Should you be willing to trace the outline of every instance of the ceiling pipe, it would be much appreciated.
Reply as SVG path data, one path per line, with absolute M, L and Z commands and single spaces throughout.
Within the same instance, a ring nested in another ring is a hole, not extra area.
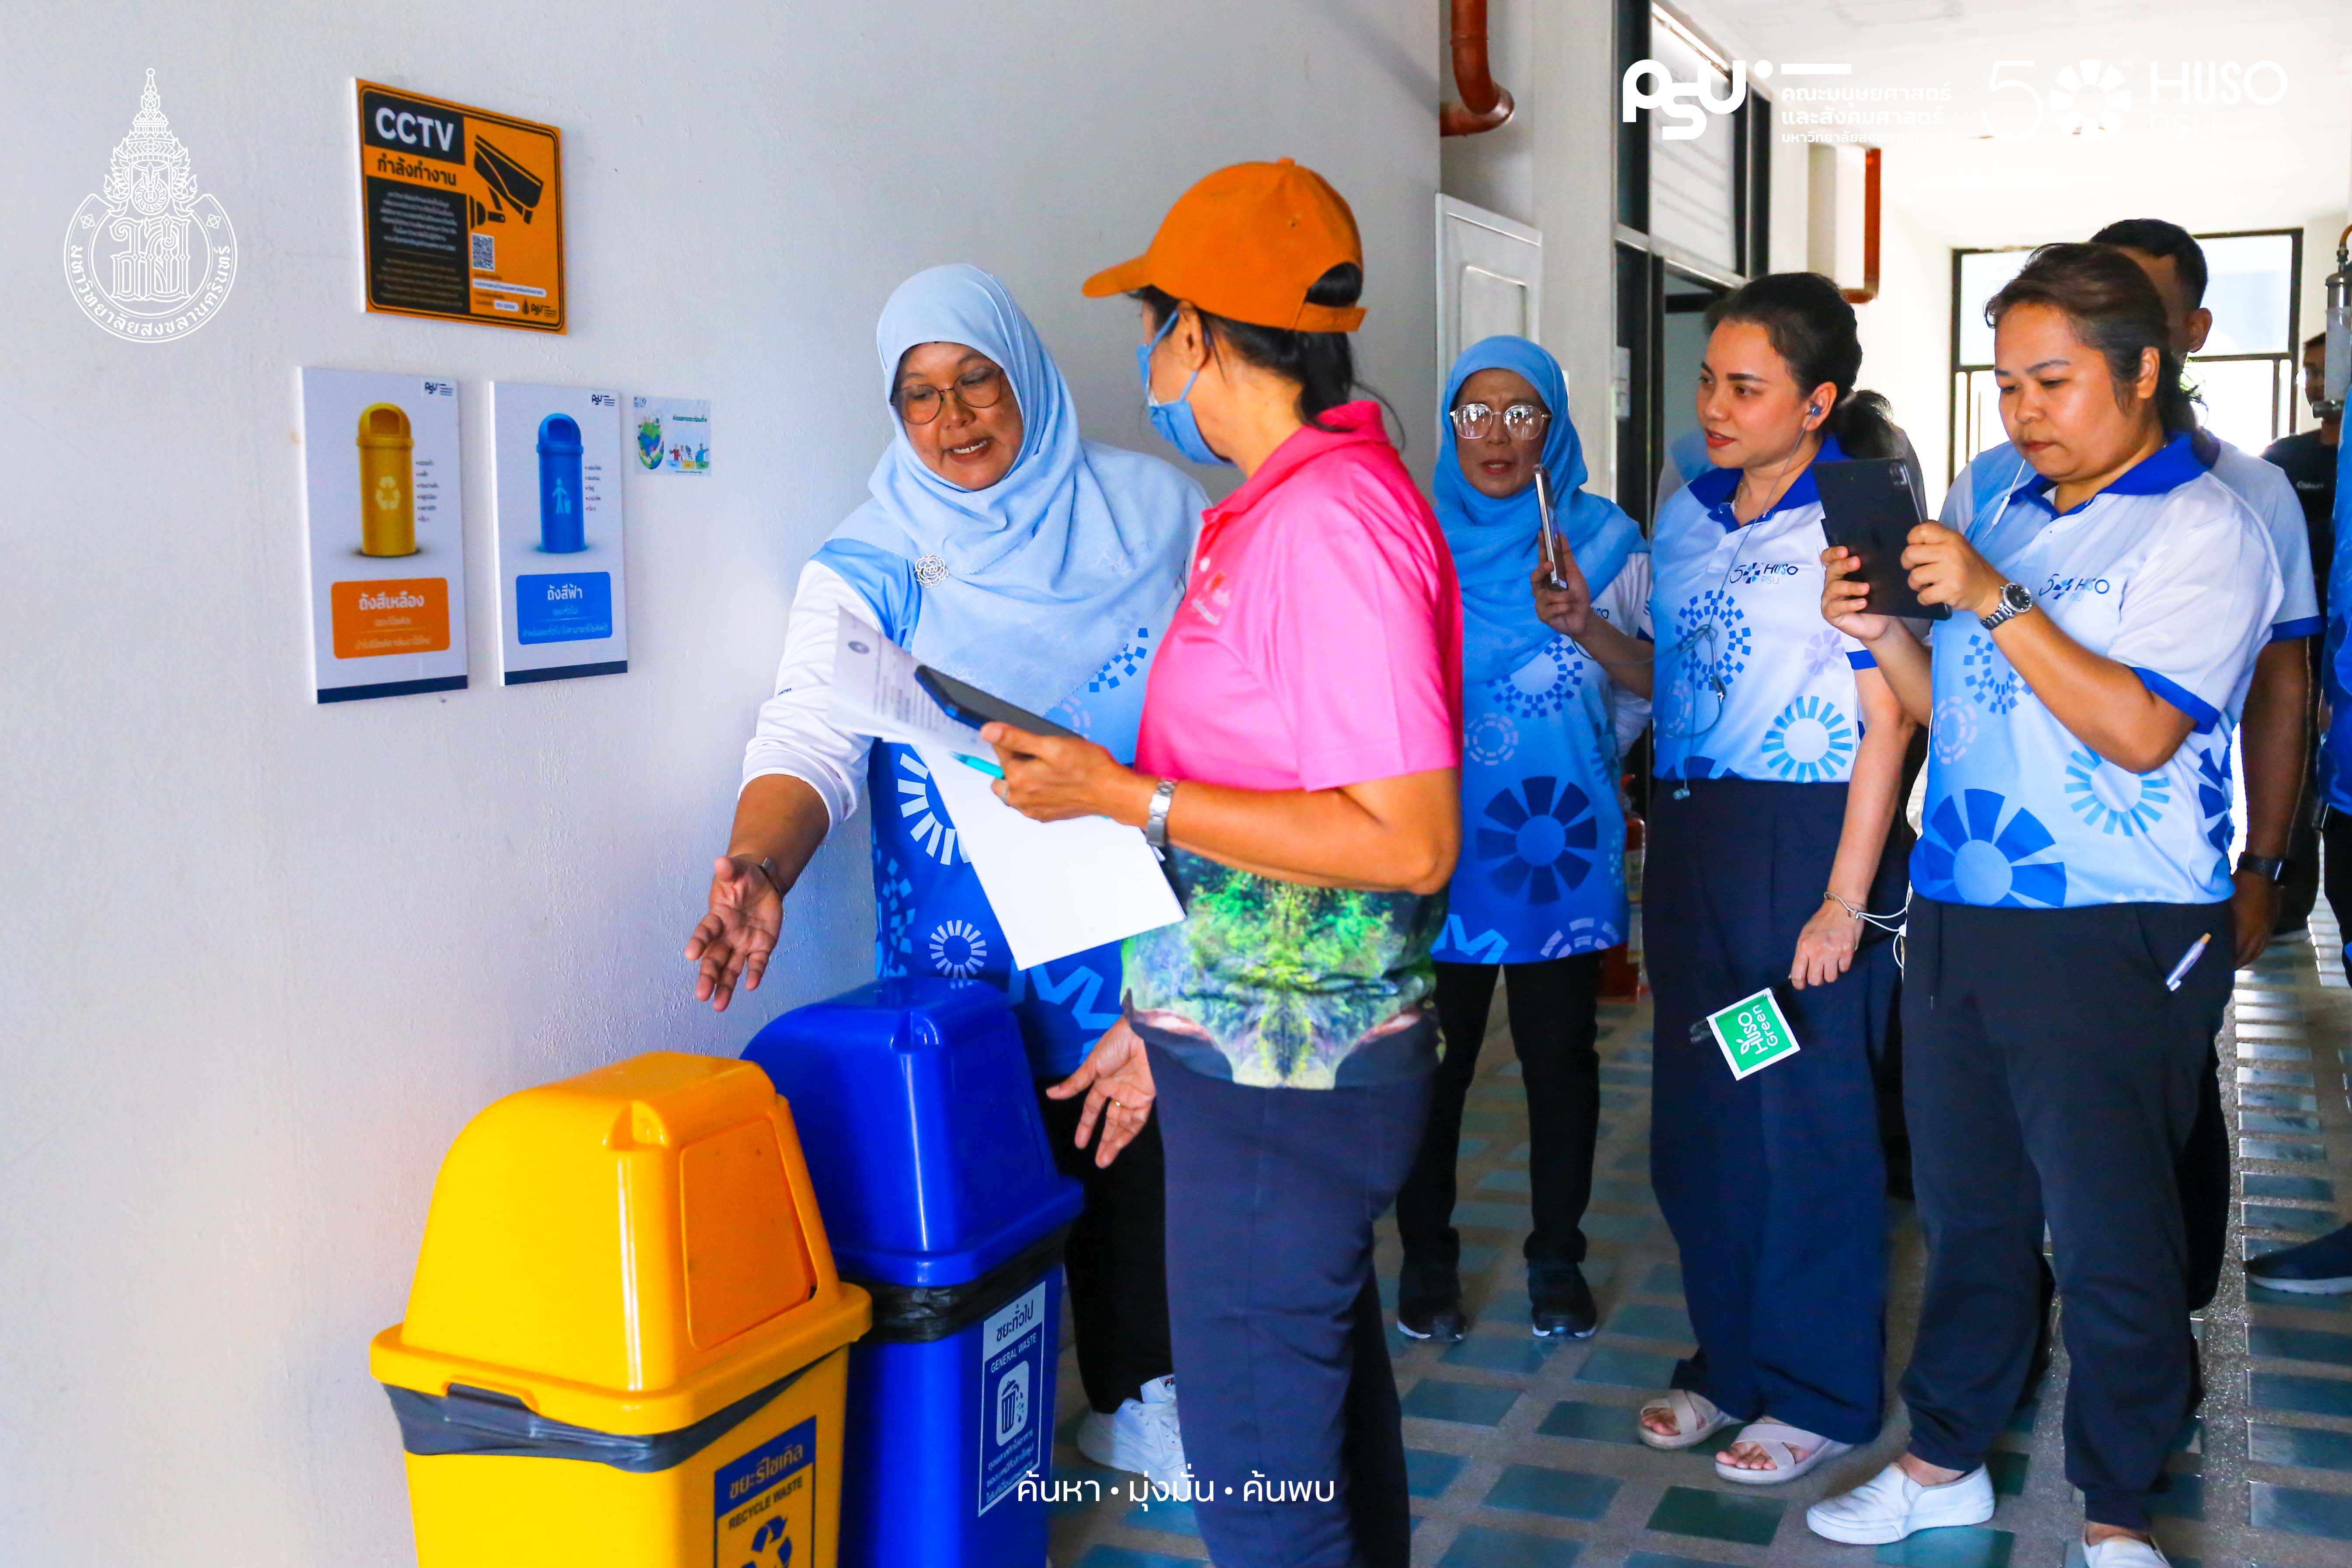
M 1486 0 L 1451 0 L 1451 54 L 1455 84 L 1461 98 L 1443 103 L 1440 114 L 1441 137 L 1471 135 L 1496 129 L 1510 120 L 1516 109 L 1511 95 L 1493 80 L 1489 61 Z

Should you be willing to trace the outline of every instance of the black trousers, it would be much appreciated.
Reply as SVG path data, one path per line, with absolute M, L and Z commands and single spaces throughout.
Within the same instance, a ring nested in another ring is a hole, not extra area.
M 1038 1099 L 1058 1169 L 1085 1185 L 1086 1205 L 1070 1231 L 1065 1253 L 1076 1361 L 1089 1404 L 1097 1413 L 1115 1414 L 1126 1400 L 1139 1398 L 1141 1384 L 1171 1373 L 1165 1249 L 1165 1162 L 1160 1125 L 1156 1113 L 1107 1170 L 1096 1167 L 1093 1144 L 1081 1150 L 1073 1142 L 1085 1097 L 1058 1100 L 1047 1098 L 1040 1082 Z
M 1914 1356 L 1901 1386 L 1912 1417 L 1911 1451 L 1933 1465 L 1966 1470 L 1979 1465 L 2021 1394 L 2043 1306 L 2037 1267 L 2045 1219 L 2051 1235 L 2071 1368 L 2065 1413 L 2066 1468 L 2092 1522 L 2143 1531 L 2173 1442 L 2191 1405 L 2194 1362 L 2187 1300 L 2187 1242 L 2175 1169 L 2195 1118 L 2209 1050 L 2231 984 L 2229 906 L 2141 903 L 2053 910 L 1987 909 L 1916 900 L 1911 909 L 1905 994 L 1906 1105 L 1929 1265 Z M 2174 992 L 2163 981 L 2201 934 L 2211 941 Z
M 1196 1485 L 1214 1494 L 1193 1504 L 1203 1542 L 1219 1568 L 1406 1568 L 1412 1549 L 1401 1410 L 1373 1268 L 1373 1225 L 1403 1182 L 1422 1141 L 1430 1079 L 1324 1090 L 1247 1086 L 1196 1074 L 1157 1048 L 1150 1056 L 1164 1124 L 1169 1201 L 1182 1221 L 1167 1231 L 1171 1306 L 1182 1392 L 1183 1447 Z
M 1451 1224 L 1463 1108 L 1475 1071 L 1498 973 L 1504 981 L 1513 1044 L 1521 1064 L 1530 1131 L 1531 1233 L 1524 1247 L 1531 1289 L 1583 1262 L 1587 1246 L 1579 1226 L 1589 1202 L 1600 1106 L 1596 1012 L 1601 963 L 1598 952 L 1507 965 L 1440 963 L 1435 994 L 1445 1055 L 1433 1080 L 1431 1112 L 1415 1164 L 1396 1199 L 1404 1258 L 1400 1286 L 1400 1307 L 1443 1308 L 1459 1298 L 1459 1234 Z
M 2352 816 L 2331 806 L 2326 809 L 2320 836 L 2324 849 L 2323 860 L 2325 892 L 2340 925 L 2352 931 Z M 2352 973 L 2352 965 L 2347 965 L 2347 973 Z

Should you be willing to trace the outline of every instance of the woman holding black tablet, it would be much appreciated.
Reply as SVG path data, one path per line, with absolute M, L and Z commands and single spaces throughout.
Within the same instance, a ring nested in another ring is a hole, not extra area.
M 1841 1542 L 1891 1543 L 1919 1529 L 1983 1522 L 1995 1507 L 1984 1458 L 2022 1393 L 2043 1308 L 2037 1276 L 2045 1223 L 2065 1308 L 2067 1477 L 2084 1495 L 2088 1568 L 2160 1568 L 2148 1509 L 2195 1394 L 2183 1215 L 2174 1176 L 2231 980 L 2229 746 L 2283 587 L 2268 539 L 2252 511 L 2210 472 L 2156 289 L 2132 259 L 2105 246 L 2047 246 L 1990 302 L 2003 425 L 2034 473 L 1960 531 L 1924 523 L 1903 557 L 1915 592 L 1956 612 L 1932 632 L 1932 656 L 1900 621 L 1870 613 L 1843 552 L 1827 552 L 1823 614 L 1843 633 L 1866 642 L 1908 714 L 1932 719 L 1924 833 L 1914 855 L 1904 1011 L 1906 1110 L 1929 1262 L 1918 1334 L 1903 1389 L 1913 1428 L 1908 1452 L 1865 1485 L 1810 1510 L 1811 1529 Z
M 1676 493 L 1658 520 L 1653 542 L 1655 758 L 1644 892 L 1647 959 L 1655 996 L 1652 1181 L 1679 1247 L 1698 1352 L 1677 1366 L 1671 1391 L 1642 1408 L 1640 1438 L 1656 1448 L 1687 1448 L 1735 1421 L 1750 1424 L 1715 1463 L 1725 1480 L 1783 1482 L 1877 1435 L 1883 1400 L 1884 1184 L 1871 1058 L 1891 1004 L 1895 970 L 1882 942 L 1867 942 L 1863 912 L 1900 907 L 1900 865 L 1882 866 L 1911 726 L 1859 641 L 1822 626 L 1818 610 L 1823 537 L 1814 466 L 1895 452 L 1882 399 L 1853 389 L 1861 360 L 1854 312 L 1830 280 L 1813 273 L 1759 278 L 1712 307 L 1696 409 L 1714 468 Z M 1771 989 L 1800 1048 L 1738 1077 L 1704 1020 Z

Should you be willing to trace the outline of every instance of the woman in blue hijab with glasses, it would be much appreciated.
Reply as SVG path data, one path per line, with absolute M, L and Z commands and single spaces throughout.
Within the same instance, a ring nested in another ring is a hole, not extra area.
M 956 264 L 919 272 L 893 292 L 877 323 L 877 344 L 893 436 L 869 479 L 869 497 L 816 552 L 800 577 L 778 679 L 748 748 L 729 852 L 716 861 L 706 914 L 685 950 L 698 966 L 697 996 L 724 1010 L 738 981 L 756 989 L 779 938 L 782 900 L 827 833 L 856 811 L 861 784 L 872 795 L 877 973 L 981 980 L 1007 992 L 1023 1031 L 1056 1161 L 1087 1185 L 1087 1202 L 1066 1251 L 1079 1369 L 1092 1406 L 1077 1442 L 1091 1459 L 1175 1487 L 1184 1467 L 1171 1367 L 1163 1251 L 1163 1166 L 1156 1121 L 1105 1169 L 1074 1142 L 1081 1101 L 1044 1096 L 1120 1017 L 1122 985 L 1118 943 L 1020 972 L 929 771 L 913 748 L 836 730 L 826 718 L 837 625 L 845 613 L 871 624 L 928 664 L 1059 721 L 1131 762 L 1149 668 L 1184 583 L 1188 553 L 1207 500 L 1196 484 L 1162 460 L 1081 439 L 1068 385 L 1030 322 L 995 277 Z
M 1597 1327 L 1596 1305 L 1580 1269 L 1599 1105 L 1596 1015 L 1601 951 L 1625 941 L 1624 823 L 1617 783 L 1621 752 L 1644 724 L 1654 656 L 1646 640 L 1649 554 L 1637 525 L 1612 503 L 1582 490 L 1587 470 L 1568 410 L 1565 376 L 1553 356 L 1525 338 L 1497 335 L 1465 351 L 1447 379 L 1434 488 L 1436 510 L 1454 559 L 1464 605 L 1463 855 L 1449 890 L 1449 915 L 1436 947 L 1436 1000 L 1445 1047 L 1421 1152 L 1396 1205 L 1404 1252 L 1397 1321 L 1409 1337 L 1454 1339 L 1463 1334 L 1458 1234 L 1450 1224 L 1462 1112 L 1500 971 L 1529 1107 L 1532 1232 L 1525 1246 L 1534 1334 L 1583 1338 Z M 1556 563 L 1540 560 L 1539 466 L 1551 488 L 1560 551 Z

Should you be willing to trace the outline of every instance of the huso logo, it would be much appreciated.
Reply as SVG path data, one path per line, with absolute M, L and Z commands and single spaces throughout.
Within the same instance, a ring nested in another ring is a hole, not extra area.
M 104 330 L 132 342 L 165 342 L 193 333 L 217 313 L 233 287 L 238 257 L 234 227 L 215 197 L 199 193 L 189 153 L 169 129 L 151 68 L 129 134 L 113 149 L 102 189 L 84 199 L 69 221 L 63 258 L 70 289 L 85 313 Z
M 1623 122 L 1633 123 L 1641 110 L 1662 110 L 1672 122 L 1660 129 L 1663 141 L 1696 140 L 1705 129 L 1705 111 L 1725 116 L 1735 112 L 1746 101 L 1748 70 L 1746 60 L 1733 60 L 1728 70 L 1729 89 L 1727 97 L 1717 99 L 1703 79 L 1677 83 L 1667 65 L 1654 59 L 1642 59 L 1628 67 L 1621 83 L 1621 116 Z M 1759 61 L 1756 74 L 1761 79 L 1769 76 L 1769 65 Z

